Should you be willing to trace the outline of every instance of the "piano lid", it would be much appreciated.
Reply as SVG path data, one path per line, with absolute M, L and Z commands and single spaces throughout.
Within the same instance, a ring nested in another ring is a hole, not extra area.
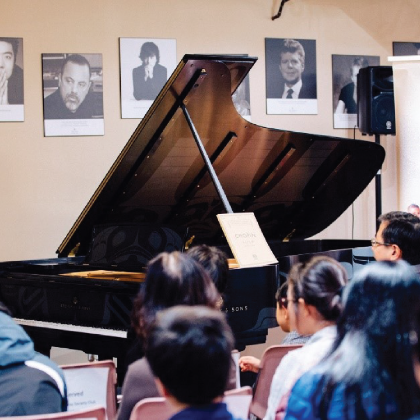
M 208 154 L 234 212 L 254 212 L 267 239 L 303 239 L 322 231 L 342 214 L 365 188 L 380 168 L 385 156 L 384 148 L 372 142 L 293 132 L 262 127 L 244 120 L 235 110 L 231 96 L 255 62 L 256 58 L 241 56 L 219 56 L 185 55 L 141 122 L 58 249 L 59 256 L 66 256 L 77 245 L 79 255 L 87 254 L 93 225 L 133 223 L 187 227 L 199 242 L 214 242 L 223 235 L 215 215 L 225 211 L 180 106 L 185 105 Z

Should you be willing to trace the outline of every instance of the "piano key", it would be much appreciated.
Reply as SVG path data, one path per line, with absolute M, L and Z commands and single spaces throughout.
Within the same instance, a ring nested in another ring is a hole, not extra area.
M 15 322 L 23 326 L 35 327 L 67 331 L 82 333 L 92 334 L 105 336 L 123 338 L 127 338 L 127 331 L 123 330 L 110 329 L 104 328 L 98 328 L 86 326 L 66 324 L 46 321 L 33 320 L 17 318 L 14 318 Z

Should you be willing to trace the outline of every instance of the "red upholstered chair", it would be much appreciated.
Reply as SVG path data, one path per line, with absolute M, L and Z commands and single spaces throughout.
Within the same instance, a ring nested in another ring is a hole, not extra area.
M 265 350 L 260 363 L 260 368 L 254 388 L 254 393 L 250 407 L 250 413 L 256 417 L 261 419 L 264 418 L 267 408 L 268 399 L 272 380 L 274 373 L 282 358 L 290 351 L 302 347 L 302 345 L 278 345 L 274 346 L 271 346 Z
M 76 364 L 64 365 L 60 366 L 63 370 L 66 380 L 68 396 L 68 411 L 76 411 L 81 407 L 88 408 L 92 405 L 106 406 L 106 418 L 109 420 L 114 420 L 116 416 L 116 387 L 117 379 L 115 363 L 111 360 L 105 361 L 99 361 Z
M 84 410 L 67 412 L 61 412 L 49 414 L 45 414 L 24 416 L 4 417 L 0 417 L 0 420 L 11 420 L 9 419 L 18 420 L 70 420 L 85 419 L 106 420 L 105 407 L 95 406 Z

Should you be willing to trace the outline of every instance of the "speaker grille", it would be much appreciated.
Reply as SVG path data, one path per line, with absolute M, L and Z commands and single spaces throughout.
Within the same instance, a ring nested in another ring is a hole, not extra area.
M 358 99 L 357 103 L 358 109 L 358 126 L 360 131 L 364 134 L 395 134 L 395 109 L 394 104 L 393 81 L 392 67 L 388 66 L 370 66 L 359 70 L 357 88 Z
M 393 93 L 382 93 L 373 99 L 372 106 L 372 127 L 374 127 L 375 132 L 382 134 L 395 133 L 395 116 L 394 101 L 394 97 Z

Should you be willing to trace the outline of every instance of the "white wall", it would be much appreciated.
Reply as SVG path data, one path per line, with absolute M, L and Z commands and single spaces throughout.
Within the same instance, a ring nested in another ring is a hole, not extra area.
M 332 129 L 332 112 L 331 54 L 380 55 L 382 65 L 388 64 L 387 57 L 392 55 L 392 41 L 420 41 L 420 7 L 417 0 L 292 0 L 285 5 L 283 15 L 279 20 L 271 21 L 280 1 L 264 2 L 257 0 L 152 0 L 74 0 L 70 3 L 56 0 L 2 0 L 2 18 L 1 36 L 24 37 L 25 123 L 0 123 L 0 189 L 2 200 L 0 208 L 0 260 L 15 260 L 53 257 L 57 248 L 135 128 L 139 121 L 120 118 L 118 37 L 135 37 L 176 38 L 178 60 L 186 53 L 246 53 L 260 58 L 251 73 L 251 101 L 253 122 L 269 127 L 352 138 L 354 131 Z M 43 137 L 41 54 L 57 52 L 103 53 L 105 136 L 93 137 Z M 266 37 L 279 38 L 289 37 L 317 39 L 317 58 L 319 114 L 312 116 L 265 115 L 265 86 L 264 41 Z M 383 172 L 383 211 L 398 209 L 396 181 L 397 177 L 395 138 L 382 139 L 388 153 Z M 355 203 L 355 238 L 369 238 L 373 236 L 375 228 L 374 188 L 370 187 Z M 330 238 L 351 238 L 351 208 L 336 222 L 317 237 Z

